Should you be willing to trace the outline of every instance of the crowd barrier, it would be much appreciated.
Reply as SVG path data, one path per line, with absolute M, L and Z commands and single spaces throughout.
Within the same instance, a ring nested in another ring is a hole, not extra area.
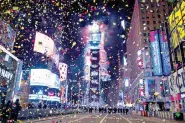
M 152 113 L 145 111 L 140 111 L 136 113 L 141 116 L 150 116 L 154 117 L 163 118 L 169 120 L 174 120 L 174 117 L 173 112 L 168 111 L 164 111 L 150 112 Z M 183 113 L 184 119 L 185 122 L 185 113 Z
M 173 120 L 175 119 L 173 114 L 175 113 L 168 111 L 158 111 L 157 113 L 156 111 L 156 116 L 162 118 L 166 119 Z M 185 122 L 185 113 L 183 113 L 184 120 Z
M 21 111 L 20 110 L 18 117 L 18 119 L 24 120 L 29 119 L 35 119 L 43 117 L 54 116 L 64 114 L 64 115 L 67 114 L 77 113 L 81 113 L 84 111 L 80 109 L 67 109 L 69 110 L 61 109 L 26 109 Z

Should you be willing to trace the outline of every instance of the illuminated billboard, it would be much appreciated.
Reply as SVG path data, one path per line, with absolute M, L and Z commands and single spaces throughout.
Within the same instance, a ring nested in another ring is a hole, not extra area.
M 185 26 L 184 28 L 185 22 L 185 1 L 180 1 L 182 2 L 178 2 L 176 6 L 170 15 L 168 20 L 169 22 L 170 29 L 171 35 L 171 44 L 173 48 L 177 47 L 178 43 L 185 37 Z
M 51 76 L 52 74 L 50 73 L 52 72 L 46 69 L 31 69 L 31 72 L 30 85 L 36 85 L 40 86 L 38 85 L 43 86 L 49 86 L 49 84 L 51 81 Z
M 155 92 L 155 80 L 153 79 L 147 79 L 146 82 L 147 80 L 148 88 L 148 94 L 151 96 L 153 96 Z
M 61 82 L 67 79 L 67 71 L 68 65 L 64 63 L 59 63 L 59 67 L 60 79 Z
M 0 19 L 0 45 L 2 45 L 4 47 L 9 51 L 13 50 L 14 43 L 16 35 L 15 31 L 11 28 L 9 24 L 5 23 L 4 21 Z
M 21 61 L 2 46 L 0 45 L 0 76 L 0 93 L 1 91 L 0 98 L 0 103 L 1 105 L 3 100 L 9 101 L 7 100 L 11 100 L 14 95 L 16 90 L 15 87 L 18 86 L 17 83 L 20 79 L 20 74 L 22 70 L 22 66 Z
M 150 42 L 151 56 L 152 60 L 153 74 L 155 76 L 159 76 L 163 75 L 162 69 L 161 58 L 160 50 L 159 41 L 159 35 L 158 30 L 154 31 L 151 31 L 150 34 Z
M 52 73 L 51 75 L 50 82 L 48 84 L 49 88 L 61 89 L 60 88 L 60 82 L 59 77 L 55 74 Z
M 90 100 L 89 99 L 90 103 L 94 102 L 98 102 L 99 100 L 99 73 L 100 75 L 99 70 L 100 66 L 99 65 L 100 57 L 99 50 L 97 50 L 91 49 L 91 60 L 90 75 L 90 90 L 89 94 Z M 93 66 L 98 66 L 96 67 L 91 67 Z
M 49 57 L 53 57 L 51 56 L 54 55 L 54 51 L 55 47 L 54 42 L 51 38 L 46 35 L 39 32 L 36 32 L 36 36 L 34 46 L 34 51 L 37 52 L 44 54 Z
M 168 44 L 164 31 L 161 31 L 160 34 L 160 41 L 161 55 L 163 67 L 163 74 L 166 75 L 170 75 L 171 71 L 171 67 L 170 60 L 169 51 Z

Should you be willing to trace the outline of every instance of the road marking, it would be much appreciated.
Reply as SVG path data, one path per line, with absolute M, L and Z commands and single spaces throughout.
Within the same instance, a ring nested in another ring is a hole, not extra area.
M 103 122 L 108 115 L 108 114 L 99 122 L 102 123 L 103 123 Z
M 132 123 L 132 122 L 124 117 L 120 114 L 121 117 L 130 123 Z
M 54 117 L 50 116 L 52 117 L 47 117 L 42 119 L 30 120 L 30 119 L 23 121 L 27 123 L 40 122 L 51 121 L 53 119 L 58 119 L 56 120 L 63 118 L 61 119 L 68 117 L 69 116 L 76 115 L 74 114 L 66 114 L 68 115 L 64 115 L 52 116 Z
M 67 123 L 72 123 L 76 121 L 79 121 L 86 118 L 90 117 L 92 115 L 88 115 L 88 116 L 80 118 L 81 119 L 72 120 L 74 121 L 70 121 Z

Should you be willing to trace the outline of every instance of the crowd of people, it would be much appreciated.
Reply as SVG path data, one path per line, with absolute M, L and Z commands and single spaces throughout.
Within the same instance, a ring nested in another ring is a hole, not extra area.
M 62 107 L 63 106 L 59 103 L 60 104 L 48 104 L 45 102 L 41 102 L 43 101 L 39 102 L 38 104 L 35 104 L 32 102 L 28 104 L 28 109 L 58 109 Z
M 113 107 L 115 108 L 111 107 L 107 108 L 101 107 L 84 107 L 84 109 L 86 112 L 93 113 L 93 112 L 96 113 L 110 113 L 108 114 L 117 113 L 126 114 L 126 116 L 129 112 L 129 109 L 127 108 L 119 108 Z
M 14 104 L 12 101 L 8 101 L 6 104 L 2 105 L 1 112 L 1 119 L 2 123 L 13 122 L 17 121 L 18 115 L 18 113 L 21 109 L 20 102 L 19 104 L 19 99 L 17 99 Z

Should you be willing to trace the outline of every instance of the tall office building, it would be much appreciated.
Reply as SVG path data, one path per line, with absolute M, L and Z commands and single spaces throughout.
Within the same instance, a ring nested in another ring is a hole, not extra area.
M 131 103 L 135 103 L 138 99 L 142 101 L 146 100 L 147 97 L 148 101 L 153 96 L 155 92 L 159 92 L 160 90 L 160 86 L 159 84 L 161 80 L 161 77 L 155 76 L 153 76 L 152 61 L 150 54 L 150 47 L 151 31 L 154 31 L 160 28 L 160 24 L 164 21 L 167 16 L 168 10 L 168 3 L 163 0 L 136 0 L 135 2 L 134 9 L 132 17 L 130 29 L 128 37 L 126 44 L 127 48 L 127 53 L 126 53 L 128 61 L 128 65 L 125 68 L 126 73 L 128 77 L 129 83 L 129 89 L 124 89 L 128 91 L 128 95 L 131 99 Z

